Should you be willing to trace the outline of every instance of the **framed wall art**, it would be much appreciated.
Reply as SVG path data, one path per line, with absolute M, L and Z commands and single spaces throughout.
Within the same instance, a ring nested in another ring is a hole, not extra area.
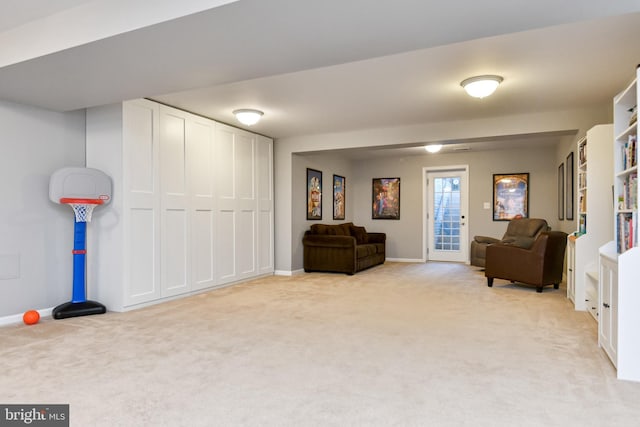
M 493 174 L 493 221 L 509 221 L 515 218 L 529 218 L 528 206 L 529 198 L 529 173 L 514 173 L 512 174 Z
M 566 214 L 565 216 L 567 220 L 574 220 L 574 156 L 573 151 L 568 154 L 565 164 L 566 164 L 566 176 L 565 185 L 566 183 L 565 202 Z
M 333 220 L 345 220 L 345 215 L 346 199 L 345 186 L 346 182 L 345 177 L 337 175 L 333 175 Z
M 557 198 L 558 204 L 558 220 L 564 220 L 564 162 L 558 168 Z
M 322 220 L 322 172 L 314 169 L 307 168 L 306 186 L 307 190 L 307 220 Z
M 389 219 L 400 220 L 400 178 L 374 178 L 372 181 L 372 219 Z

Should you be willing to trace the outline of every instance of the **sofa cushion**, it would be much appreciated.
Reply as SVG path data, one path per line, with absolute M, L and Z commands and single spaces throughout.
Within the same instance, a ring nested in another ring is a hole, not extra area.
M 356 225 L 352 225 L 348 228 L 350 228 L 350 235 L 356 238 L 356 244 L 360 245 L 363 244 L 367 244 L 369 240 L 368 239 L 368 235 L 366 231 L 365 227 L 355 226 Z
M 314 224 L 310 226 L 311 234 L 320 235 L 329 235 L 350 236 L 350 228 L 351 223 L 344 224 L 334 224 L 330 225 L 324 224 Z
M 360 245 L 356 246 L 356 258 L 362 258 L 367 257 L 376 253 L 376 246 L 373 244 L 362 244 L 364 245 Z

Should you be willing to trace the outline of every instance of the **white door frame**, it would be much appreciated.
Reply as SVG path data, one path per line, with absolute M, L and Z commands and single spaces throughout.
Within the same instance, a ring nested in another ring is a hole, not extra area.
M 427 180 L 428 173 L 433 172 L 459 171 L 462 170 L 462 174 L 467 185 L 466 198 L 463 202 L 463 208 L 461 212 L 465 214 L 465 220 L 466 224 L 460 237 L 461 241 L 465 238 L 465 244 L 461 246 L 464 252 L 463 254 L 466 264 L 470 264 L 469 257 L 469 241 L 468 237 L 469 231 L 469 217 L 468 213 L 469 209 L 469 165 L 450 165 L 448 166 L 443 166 L 423 167 L 422 191 L 423 205 L 423 248 L 422 261 L 425 262 L 428 260 L 428 221 L 427 217 L 428 213 Z

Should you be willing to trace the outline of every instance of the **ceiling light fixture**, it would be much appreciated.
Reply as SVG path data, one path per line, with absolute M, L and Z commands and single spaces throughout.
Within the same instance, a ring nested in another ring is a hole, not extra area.
M 492 94 L 503 80 L 502 76 L 494 75 L 484 75 L 473 77 L 463 80 L 460 84 L 470 96 L 478 98 L 483 98 Z
M 253 109 L 238 109 L 233 111 L 233 113 L 236 117 L 239 122 L 248 126 L 251 126 L 255 124 L 260 120 L 264 113 L 261 111 Z
M 440 151 L 442 149 L 443 145 L 441 144 L 432 144 L 424 146 L 426 147 L 423 148 L 430 153 L 436 153 Z

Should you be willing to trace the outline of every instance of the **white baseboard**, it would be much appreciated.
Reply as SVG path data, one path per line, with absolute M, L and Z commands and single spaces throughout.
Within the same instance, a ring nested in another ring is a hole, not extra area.
M 297 270 L 288 271 L 286 270 L 276 270 L 274 271 L 274 275 L 279 276 L 292 276 L 297 275 L 304 274 L 304 269 L 299 269 Z
M 396 258 L 386 258 L 386 261 L 394 262 L 411 263 L 422 263 L 426 262 L 425 260 L 421 259 L 416 259 Z
M 17 314 L 13 315 L 0 317 L 0 326 L 4 326 L 12 324 L 21 323 L 23 320 L 23 314 Z M 53 307 L 44 309 L 37 310 L 41 318 L 51 317 L 52 313 Z

